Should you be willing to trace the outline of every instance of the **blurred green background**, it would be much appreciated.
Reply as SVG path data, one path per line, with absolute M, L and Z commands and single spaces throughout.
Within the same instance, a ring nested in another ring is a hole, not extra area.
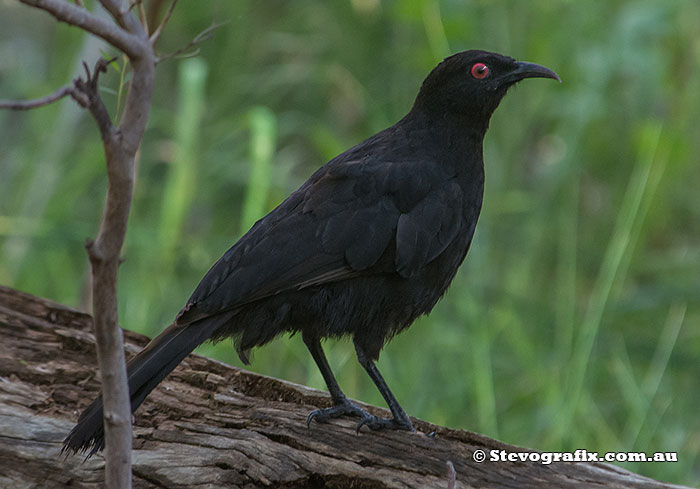
M 700 396 L 699 392 L 700 310 L 700 3 L 694 0 L 577 2 L 571 1 L 237 1 L 181 1 L 157 48 L 160 53 L 176 51 L 213 22 L 223 22 L 196 58 L 168 60 L 159 65 L 154 103 L 138 163 L 138 181 L 120 276 L 120 319 L 124 327 L 153 335 L 170 323 L 209 266 L 249 227 L 330 158 L 398 120 L 408 111 L 423 78 L 444 55 L 471 48 L 494 50 L 557 70 L 564 82 L 528 81 L 511 90 L 494 117 L 484 145 L 487 177 L 484 208 L 470 254 L 443 302 L 385 349 L 379 367 L 407 412 L 435 423 L 476 431 L 508 442 L 542 450 L 637 451 L 678 451 L 678 463 L 628 464 L 627 468 L 666 481 L 694 485 L 700 480 Z M 83 239 L 96 234 L 106 188 L 101 142 L 93 121 L 69 99 L 25 114 L 0 110 L 0 283 L 85 309 L 89 276 Z M 83 58 L 91 62 L 112 49 L 42 13 L 8 0 L 0 1 L 0 98 L 30 98 L 45 95 L 80 74 Z M 284 338 L 256 352 L 252 370 L 320 388 L 324 382 L 299 338 Z M 351 342 L 326 342 L 327 354 L 347 395 L 382 406 L 381 396 L 356 362 Z M 104 101 L 115 115 L 119 111 L 121 75 L 115 68 L 102 79 Z M 200 350 L 236 365 L 240 363 L 228 343 Z M 146 1 L 152 16 L 161 17 L 168 3 Z

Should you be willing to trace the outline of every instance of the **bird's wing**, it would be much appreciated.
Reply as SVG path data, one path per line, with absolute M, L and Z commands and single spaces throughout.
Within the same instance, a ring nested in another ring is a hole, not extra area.
M 301 289 L 365 274 L 395 272 L 408 277 L 440 254 L 457 233 L 461 211 L 459 187 L 439 172 L 426 169 L 426 164 L 392 163 L 366 157 L 349 161 L 336 161 L 320 169 L 299 189 L 269 214 L 255 224 L 207 273 L 178 317 L 178 323 L 186 323 L 285 291 Z
M 410 277 L 419 271 L 428 263 L 437 258 L 456 237 L 462 224 L 462 190 L 454 180 L 450 180 L 438 188 L 434 189 L 424 197 L 409 211 L 401 214 L 398 220 L 396 232 L 396 249 L 395 264 L 396 270 L 402 277 Z

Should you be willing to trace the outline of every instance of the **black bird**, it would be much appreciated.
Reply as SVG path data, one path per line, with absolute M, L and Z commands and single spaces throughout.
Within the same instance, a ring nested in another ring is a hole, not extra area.
M 446 58 L 427 76 L 409 113 L 402 120 L 331 160 L 268 215 L 260 220 L 210 268 L 172 324 L 127 364 L 132 411 L 194 348 L 206 341 L 233 338 L 239 358 L 247 365 L 250 351 L 285 332 L 301 334 L 328 387 L 334 406 L 310 412 L 307 424 L 349 414 L 360 418 L 357 428 L 413 430 L 412 423 L 387 386 L 375 364 L 383 345 L 421 315 L 429 313 L 445 292 L 467 254 L 482 205 L 484 176 L 482 143 L 492 114 L 510 86 L 527 77 L 560 78 L 548 68 L 486 51 L 465 51 Z M 331 371 L 320 342 L 323 338 L 352 336 L 358 359 L 384 398 L 394 417 L 386 420 L 369 414 L 345 397 Z M 64 442 L 63 451 L 95 453 L 104 447 L 102 399 L 98 397 L 84 412 Z

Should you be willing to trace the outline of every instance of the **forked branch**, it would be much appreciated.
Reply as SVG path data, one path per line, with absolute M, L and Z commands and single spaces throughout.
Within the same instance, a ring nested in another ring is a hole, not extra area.
M 131 58 L 141 58 L 146 54 L 145 43 L 137 36 L 123 29 L 109 21 L 96 16 L 83 7 L 72 4 L 64 0 L 18 0 L 23 3 L 45 11 L 54 16 L 57 20 L 80 28 L 104 40 Z M 119 12 L 119 7 L 112 0 L 101 0 L 102 5 L 111 13 Z
M 74 80 L 74 89 L 71 95 L 82 107 L 88 109 L 97 123 L 103 142 L 107 142 L 113 130 L 113 125 L 107 109 L 99 96 L 97 83 L 100 73 L 106 72 L 108 66 L 115 58 L 108 60 L 104 58 L 100 58 L 96 63 L 91 74 L 87 63 L 83 62 L 86 75 L 86 79 L 78 78 Z
M 177 4 L 177 0 L 173 0 L 173 1 L 168 11 L 163 19 L 156 29 L 150 37 L 150 41 L 152 45 L 155 45 L 163 29 L 168 22 L 173 12 L 175 7 Z
M 154 56 L 153 46 L 171 17 L 176 4 L 174 0 L 163 20 L 149 37 L 142 0 L 98 0 L 114 21 L 104 19 L 91 13 L 80 0 L 18 0 L 23 3 L 45 11 L 60 21 L 82 29 L 104 40 L 126 55 L 132 68 L 132 74 L 120 123 L 115 126 L 98 92 L 98 79 L 112 60 L 99 59 L 91 71 L 84 62 L 85 75 L 45 97 L 27 101 L 0 101 L 0 108 L 23 110 L 40 107 L 59 100 L 68 95 L 89 111 L 97 123 L 104 146 L 108 183 L 106 203 L 99 231 L 95 240 L 87 240 L 86 247 L 92 269 L 92 288 L 94 325 L 99 365 L 102 377 L 102 394 L 104 406 L 105 450 L 106 459 L 105 480 L 107 488 L 127 489 L 131 487 L 131 414 L 121 331 L 118 325 L 117 302 L 117 272 L 121 259 L 120 255 L 126 232 L 134 185 L 134 159 L 143 137 L 152 100 L 156 62 L 161 61 Z M 218 24 L 213 24 L 193 39 L 187 46 L 167 57 L 179 55 L 209 38 Z
M 44 106 L 69 95 L 90 112 L 97 123 L 103 141 L 108 179 L 108 189 L 105 207 L 97 238 L 88 241 L 86 246 L 92 270 L 92 288 L 94 324 L 103 389 L 106 467 L 105 480 L 107 488 L 127 489 L 131 487 L 131 414 L 121 331 L 119 327 L 117 310 L 117 271 L 121 260 L 120 253 L 125 237 L 134 184 L 134 159 L 144 134 L 153 94 L 156 59 L 146 30 L 120 0 L 98 0 L 115 22 L 97 17 L 85 8 L 81 1 L 70 3 L 65 0 L 19 0 L 26 4 L 48 12 L 58 20 L 80 28 L 106 41 L 128 56 L 133 70 L 121 123 L 115 127 L 98 92 L 99 75 L 105 71 L 111 60 L 99 59 L 91 71 L 84 62 L 85 76 L 43 98 L 25 102 L 4 102 L 0 107 L 19 109 L 27 109 Z

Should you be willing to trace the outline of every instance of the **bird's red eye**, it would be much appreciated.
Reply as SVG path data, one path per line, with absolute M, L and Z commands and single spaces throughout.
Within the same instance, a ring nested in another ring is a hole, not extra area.
M 489 69 L 485 64 L 481 63 L 477 63 L 473 65 L 471 69 L 471 73 L 474 78 L 481 79 L 485 78 L 488 74 L 489 73 Z

